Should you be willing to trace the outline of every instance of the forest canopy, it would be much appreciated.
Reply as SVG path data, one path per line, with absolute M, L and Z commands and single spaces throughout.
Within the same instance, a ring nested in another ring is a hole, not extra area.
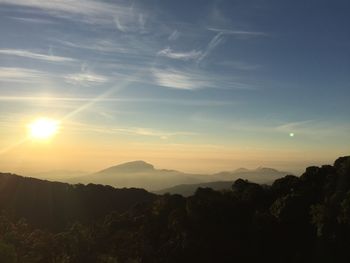
M 261 185 L 241 179 L 234 181 L 231 191 L 215 191 L 209 188 L 198 188 L 194 195 L 186 198 L 182 196 L 166 194 L 157 196 L 140 189 L 116 189 L 107 186 L 93 185 L 84 186 L 52 183 L 2 173 L 0 177 L 2 215 L 0 219 L 0 262 L 46 262 L 160 262 L 258 262 L 266 260 L 271 262 L 343 262 L 350 257 L 348 248 L 350 244 L 350 156 L 337 159 L 333 165 L 326 165 L 319 167 L 308 167 L 300 177 L 289 175 L 275 181 L 271 186 Z M 49 202 L 45 205 L 35 202 L 44 195 L 52 192 L 56 202 Z M 72 212 L 72 200 L 85 205 L 83 210 Z M 29 193 L 37 192 L 38 199 L 29 199 Z M 28 211 L 38 212 L 40 217 L 31 216 Z

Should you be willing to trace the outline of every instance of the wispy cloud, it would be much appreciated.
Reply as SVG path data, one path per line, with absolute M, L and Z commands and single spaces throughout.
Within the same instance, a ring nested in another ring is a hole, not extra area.
M 123 31 L 136 30 L 143 30 L 142 26 L 145 26 L 145 21 L 139 18 L 140 12 L 135 7 L 131 8 L 129 3 L 100 1 L 92 0 L 63 0 L 57 1 L 35 0 L 0 0 L 0 4 L 13 5 L 23 7 L 28 7 L 43 11 L 54 17 L 79 21 L 94 24 L 103 24 L 116 25 L 115 20 L 119 21 L 119 28 L 123 28 Z
M 118 17 L 115 17 L 114 20 L 115 25 L 118 30 L 122 32 L 127 32 L 127 28 L 123 25 Z
M 223 89 L 233 89 L 256 90 L 257 86 L 248 82 L 241 81 L 237 78 L 230 76 L 230 77 L 201 70 L 181 69 L 169 68 L 163 69 L 157 68 L 153 68 L 152 71 L 153 79 L 153 83 L 160 86 L 177 89 L 188 90 L 193 90 L 206 88 Z
M 311 139 L 309 140 L 314 140 L 318 141 L 320 140 L 324 141 L 333 137 L 338 139 L 341 138 L 347 138 L 350 133 L 350 124 L 342 122 L 340 123 L 336 121 L 316 120 L 304 120 L 306 121 L 290 122 L 279 125 L 275 127 L 275 131 L 282 133 L 288 134 L 293 133 L 297 137 L 302 136 Z
M 187 72 L 177 70 L 173 69 L 153 69 L 153 74 L 155 82 L 157 85 L 171 88 L 187 90 L 192 90 L 201 88 L 208 87 L 208 82 L 199 75 Z
M 288 122 L 276 126 L 275 129 L 277 132 L 288 133 L 293 133 L 297 136 L 298 135 L 303 135 L 315 138 L 321 136 L 325 136 L 338 134 L 342 133 L 345 134 L 349 134 L 350 130 L 350 125 L 348 124 L 334 122 L 321 120 L 303 120 L 305 121 L 292 122 Z
M 224 41 L 223 33 L 221 32 L 220 32 L 214 36 L 208 44 L 206 48 L 199 58 L 198 58 L 197 62 L 199 63 L 209 55 L 218 45 Z
M 315 126 L 316 122 L 313 120 L 306 120 L 304 121 L 292 122 L 281 124 L 283 125 L 279 125 L 275 128 L 277 131 L 286 132 L 304 132 L 307 130 L 309 130 L 310 126 Z
M 102 84 L 108 81 L 108 78 L 105 76 L 90 72 L 86 72 L 82 73 L 70 74 L 65 77 L 66 82 L 69 83 L 76 85 L 89 86 L 91 85 Z
M 271 134 L 283 134 L 288 136 L 291 133 L 293 133 L 295 137 L 302 137 L 314 140 L 320 140 L 330 136 L 347 136 L 350 131 L 350 125 L 342 123 L 337 122 L 333 122 L 322 120 L 307 120 L 292 122 L 285 122 L 281 124 L 281 121 L 273 120 L 266 121 L 246 120 L 236 120 L 228 127 L 232 130 L 248 132 Z
M 80 41 L 79 43 L 65 40 L 58 39 L 54 39 L 52 40 L 67 47 L 70 47 L 80 49 L 84 49 L 93 51 L 100 52 L 108 53 L 115 52 L 123 54 L 130 53 L 131 50 L 121 46 L 121 45 L 110 40 L 104 39 L 97 39 Z
M 33 59 L 46 61 L 51 62 L 70 62 L 75 61 L 75 59 L 67 57 L 57 56 L 53 55 L 49 55 L 38 53 L 32 52 L 27 50 L 9 49 L 0 49 L 0 54 L 12 56 L 16 56 L 21 57 Z
M 52 20 L 41 18 L 25 17 L 10 17 L 11 19 L 22 22 L 27 23 L 43 24 L 46 25 L 50 24 L 54 24 L 57 23 Z
M 180 32 L 177 30 L 175 30 L 169 35 L 168 40 L 170 41 L 174 41 L 178 39 L 180 35 Z
M 223 106 L 236 104 L 236 102 L 231 100 L 223 101 L 225 100 L 213 100 L 191 99 L 183 99 L 157 98 L 136 98 L 114 97 L 109 97 L 107 98 L 102 98 L 98 101 L 105 103 L 106 102 L 135 103 L 152 103 L 150 104 L 158 103 L 162 103 L 168 105 L 173 104 L 171 105 L 194 106 L 209 106 L 213 107 L 218 106 Z M 30 102 L 34 103 L 43 102 L 61 102 L 61 106 L 63 102 L 88 102 L 96 99 L 92 97 L 58 97 L 50 96 L 52 97 L 42 96 L 0 96 L 0 101 L 7 102 Z
M 69 0 L 51 1 L 39 0 L 0 0 L 1 5 L 2 4 L 15 5 L 20 6 L 36 8 L 48 11 L 56 12 L 54 14 L 59 15 L 57 12 L 63 12 L 77 14 L 89 15 L 108 14 L 113 14 L 117 6 L 102 1 L 84 0 L 77 0 L 73 1 Z
M 313 121 L 315 120 L 309 120 L 294 122 L 287 122 L 280 124 L 281 122 L 274 120 L 267 121 L 267 120 L 261 122 L 254 120 L 255 121 L 243 120 L 234 120 L 234 124 L 230 125 L 230 129 L 250 132 L 269 133 L 277 133 L 288 134 L 292 132 L 299 135 L 306 135 L 317 134 L 321 131 L 316 131 L 316 126 L 323 126 L 324 123 Z
M 69 129 L 76 130 L 81 132 L 82 130 L 87 131 L 98 133 L 111 134 L 123 134 L 139 136 L 154 137 L 165 140 L 177 136 L 194 136 L 199 134 L 187 131 L 164 131 L 156 129 L 140 127 L 126 127 L 104 126 L 100 126 L 82 123 L 76 122 L 69 122 L 66 128 Z
M 246 37 L 254 37 L 263 36 L 267 36 L 267 34 L 263 32 L 251 31 L 234 30 L 226 29 L 215 28 L 209 27 L 208 30 L 211 31 L 224 34 L 227 35 L 241 36 Z
M 213 28 L 208 28 L 209 32 L 210 31 L 216 32 L 216 34 L 210 41 L 205 49 L 197 59 L 197 63 L 199 63 L 209 56 L 210 53 L 225 40 L 225 36 L 235 36 L 244 39 L 252 37 L 265 36 L 266 36 L 266 34 L 262 32 L 244 31 L 238 31 L 225 29 Z
M 192 136 L 196 135 L 196 133 L 190 132 L 181 131 L 169 132 L 165 132 L 163 131 L 146 128 L 134 127 L 130 128 L 112 128 L 111 131 L 116 132 L 131 134 L 137 135 L 146 136 L 158 137 L 162 139 L 167 139 L 171 137 L 178 136 Z
M 161 56 L 167 57 L 172 59 L 185 60 L 185 61 L 190 60 L 195 60 L 199 58 L 202 54 L 202 52 L 201 51 L 193 50 L 186 52 L 176 52 L 171 49 L 171 48 L 168 47 L 162 50 L 157 53 L 160 57 Z
M 47 74 L 41 71 L 36 70 L 32 70 L 24 68 L 10 67 L 0 67 L 0 81 L 11 82 L 37 82 L 41 80 L 42 80 L 42 78 L 47 76 Z

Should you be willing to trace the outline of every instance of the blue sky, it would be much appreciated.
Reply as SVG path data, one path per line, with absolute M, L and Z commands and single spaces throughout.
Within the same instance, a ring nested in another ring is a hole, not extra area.
M 22 129 L 28 121 L 38 116 L 48 116 L 62 121 L 61 144 L 66 144 L 65 150 L 46 145 L 42 151 L 53 157 L 47 163 L 49 169 L 59 154 L 90 143 L 91 154 L 85 158 L 96 160 L 89 169 L 132 159 L 146 159 L 160 166 L 196 171 L 203 167 L 208 170 L 229 169 L 245 165 L 249 166 L 268 165 L 297 171 L 303 164 L 329 162 L 338 156 L 349 153 L 350 143 L 349 105 L 350 89 L 349 75 L 350 59 L 349 1 L 326 1 L 162 1 L 158 0 L 126 1 L 63 0 L 59 1 L 24 0 L 0 0 L 0 122 L 2 133 L 0 137 L 0 152 L 5 156 L 0 167 L 17 170 L 34 169 L 41 161 L 42 155 L 29 154 L 29 146 L 12 147 L 26 134 Z M 28 153 L 32 158 L 24 157 L 12 167 L 7 165 L 20 150 Z M 75 164 L 63 161 L 58 164 L 70 168 Z M 76 164 L 79 168 L 84 162 L 77 157 Z M 128 154 L 117 152 L 118 147 Z M 100 158 L 93 153 L 101 151 Z

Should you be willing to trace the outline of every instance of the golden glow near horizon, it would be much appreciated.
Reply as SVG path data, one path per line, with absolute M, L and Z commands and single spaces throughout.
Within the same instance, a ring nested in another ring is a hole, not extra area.
M 29 134 L 32 139 L 39 140 L 46 140 L 51 138 L 58 132 L 59 128 L 59 121 L 53 119 L 47 118 L 39 118 L 30 123 L 29 128 Z

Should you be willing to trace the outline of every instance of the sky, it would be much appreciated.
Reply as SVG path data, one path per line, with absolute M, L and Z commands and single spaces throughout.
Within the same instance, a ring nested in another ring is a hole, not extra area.
M 350 151 L 350 28 L 350 2 L 346 0 L 307 0 L 303 1 L 269 0 L 176 1 L 168 0 L 116 1 L 74 0 L 0 0 L 0 170 L 21 173 L 60 169 L 94 171 L 126 161 L 145 160 L 160 168 L 169 168 L 192 172 L 213 172 L 244 167 L 267 166 L 298 173 L 307 166 L 331 163 L 339 156 L 348 155 Z M 40 117 L 50 118 L 60 122 L 59 132 L 49 140 L 33 140 L 28 138 L 28 125 Z

